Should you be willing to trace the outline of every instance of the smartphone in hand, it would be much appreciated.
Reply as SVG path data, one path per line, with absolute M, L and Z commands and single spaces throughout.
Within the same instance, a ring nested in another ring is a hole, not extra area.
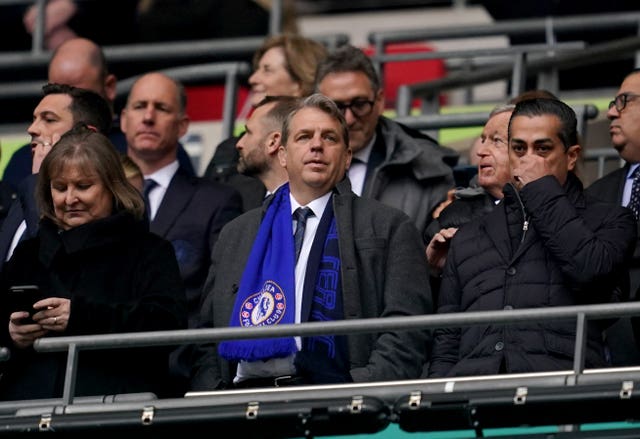
M 32 317 L 35 312 L 37 312 L 33 307 L 34 303 L 42 299 L 43 297 L 37 285 L 19 285 L 10 287 L 8 291 L 8 298 L 9 308 L 12 313 L 18 311 L 25 311 L 29 312 L 29 317 L 23 320 L 24 323 L 33 323 Z

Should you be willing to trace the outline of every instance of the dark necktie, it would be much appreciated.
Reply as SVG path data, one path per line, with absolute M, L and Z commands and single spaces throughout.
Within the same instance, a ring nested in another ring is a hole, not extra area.
M 143 187 L 143 194 L 145 205 L 145 209 L 147 217 L 151 222 L 151 214 L 149 198 L 149 194 L 152 189 L 158 185 L 156 181 L 152 179 L 145 179 Z
M 630 201 L 628 206 L 632 211 L 637 221 L 640 217 L 640 167 L 637 167 L 633 174 L 633 181 L 632 185 Z
M 293 215 L 296 222 L 296 226 L 294 236 L 296 262 L 298 260 L 302 245 L 306 226 L 306 222 L 309 216 L 314 215 L 311 209 L 307 207 L 299 207 L 294 211 Z

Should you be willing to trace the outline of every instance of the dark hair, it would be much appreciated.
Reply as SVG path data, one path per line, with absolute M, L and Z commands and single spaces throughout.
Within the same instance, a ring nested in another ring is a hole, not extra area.
M 289 135 L 289 127 L 294 116 L 301 110 L 305 108 L 313 108 L 318 109 L 336 120 L 340 123 L 343 139 L 347 148 L 349 147 L 349 143 L 348 126 L 342 113 L 331 99 L 319 93 L 315 93 L 304 99 L 301 99 L 292 111 L 287 116 L 282 127 L 282 145 L 286 145 Z
M 522 101 L 526 100 L 539 98 L 552 99 L 558 100 L 557 96 L 549 91 L 544 89 L 532 89 L 528 90 L 509 100 L 509 103 L 514 105 Z
M 519 116 L 534 117 L 548 115 L 555 116 L 560 122 L 560 128 L 557 134 L 567 151 L 572 146 L 578 144 L 577 123 L 576 115 L 572 108 L 560 100 L 544 98 L 537 98 L 522 101 L 517 103 L 509 121 L 509 138 L 511 138 L 511 125 L 515 117 Z
M 92 91 L 63 84 L 50 83 L 43 86 L 43 90 L 44 96 L 55 94 L 67 94 L 71 99 L 71 104 L 69 109 L 72 114 L 75 124 L 82 123 L 94 127 L 101 133 L 106 135 L 110 132 L 113 123 L 111 110 L 108 102 L 98 94 Z
M 272 130 L 282 131 L 283 125 L 287 117 L 297 106 L 301 100 L 300 98 L 288 96 L 266 96 L 256 105 L 255 109 L 274 102 L 276 104 L 265 114 L 266 122 Z
M 319 62 L 327 56 L 328 52 L 326 48 L 320 43 L 308 38 L 299 35 L 291 34 L 283 34 L 269 37 L 259 49 L 254 53 L 253 60 L 253 69 L 258 70 L 260 60 L 266 52 L 272 48 L 279 47 L 284 51 L 285 67 L 292 79 L 300 85 L 302 95 L 306 96 L 312 93 L 314 89 L 314 82 L 316 70 Z
M 315 79 L 315 88 L 318 92 L 318 86 L 327 75 L 332 73 L 347 72 L 361 72 L 365 74 L 369 80 L 375 94 L 380 90 L 381 86 L 379 77 L 369 57 L 360 49 L 348 44 L 340 47 L 329 54 L 318 66 Z
M 83 124 L 79 124 L 63 135 L 43 160 L 38 177 L 35 193 L 37 203 L 42 215 L 59 224 L 58 220 L 55 215 L 51 191 L 51 181 L 61 174 L 65 166 L 74 165 L 88 173 L 94 173 L 98 175 L 102 183 L 112 193 L 115 211 L 129 211 L 136 219 L 142 219 L 144 215 L 144 202 L 139 192 L 128 182 L 123 169 L 118 152 L 108 138 Z

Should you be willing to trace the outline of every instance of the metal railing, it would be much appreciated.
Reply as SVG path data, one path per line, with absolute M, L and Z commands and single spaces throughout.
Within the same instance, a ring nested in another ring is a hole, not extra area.
M 427 431 L 471 429 L 480 437 L 483 429 L 508 426 L 623 421 L 638 419 L 639 399 L 633 397 L 634 383 L 640 381 L 640 367 L 596 369 L 584 369 L 587 320 L 640 316 L 640 302 L 456 313 L 325 322 L 314 322 L 258 328 L 223 328 L 42 338 L 33 345 L 38 352 L 69 352 L 63 398 L 0 402 L 0 436 L 39 432 L 92 432 L 100 425 L 100 432 L 127 429 L 147 435 L 181 431 L 187 426 L 191 432 L 218 427 L 232 428 L 237 434 L 278 425 L 279 437 L 311 437 L 315 434 L 343 434 L 381 431 L 391 422 L 397 422 L 405 431 Z M 446 327 L 466 327 L 479 324 L 506 325 L 532 321 L 541 322 L 576 320 L 576 338 L 573 369 L 535 373 L 324 385 L 261 389 L 243 389 L 187 393 L 185 397 L 159 399 L 153 394 L 129 394 L 73 398 L 73 389 L 79 353 L 84 350 L 167 346 L 188 343 L 209 343 L 223 340 L 380 332 L 396 330 L 419 330 Z
M 574 31 L 591 31 L 609 29 L 628 29 L 635 30 L 636 34 L 640 35 L 640 12 L 626 12 L 624 13 L 609 13 L 526 19 L 508 20 L 498 21 L 490 24 L 437 27 L 380 31 L 371 32 L 368 37 L 370 43 L 374 45 L 374 55 L 380 55 L 385 53 L 387 44 L 412 42 L 497 36 L 540 35 L 544 36 L 546 44 L 556 44 L 558 33 Z M 640 64 L 640 51 L 636 56 L 636 64 Z
M 47 51 L 44 48 L 45 11 L 47 0 L 0 0 L 0 12 L 2 6 L 7 5 L 32 4 L 35 5 L 37 13 L 32 40 L 32 45 L 31 54 L 38 55 Z M 283 0 L 271 0 L 271 6 L 269 12 L 269 34 L 274 35 L 282 32 L 283 18 Z M 104 1 L 102 0 L 74 0 L 77 1 Z
M 525 66 L 524 61 L 540 53 L 558 55 L 562 53 L 573 52 L 584 49 L 586 45 L 582 40 L 562 43 L 546 44 L 527 44 L 493 48 L 480 48 L 460 50 L 401 53 L 380 54 L 375 52 L 371 57 L 373 63 L 382 81 L 384 76 L 384 66 L 390 62 L 409 61 L 442 60 L 446 61 L 448 68 L 452 66 L 451 60 L 461 60 L 462 69 L 466 72 L 470 71 L 478 65 L 487 65 L 506 64 L 513 65 L 512 81 L 518 82 L 517 88 L 523 87 L 519 83 L 525 76 L 524 70 Z M 543 81 L 545 76 L 553 75 L 553 71 L 539 73 L 539 80 Z M 484 62 L 478 61 L 484 59 Z
M 239 87 L 239 79 L 248 75 L 251 70 L 251 66 L 247 63 L 212 63 L 207 64 L 179 67 L 161 70 L 161 72 L 186 84 L 196 81 L 214 81 L 223 79 L 225 84 L 221 132 L 222 138 L 227 138 L 232 136 L 234 130 L 237 106 L 237 102 Z M 117 95 L 120 97 L 127 96 L 133 84 L 140 76 L 136 76 L 119 82 L 117 85 Z M 211 102 L 212 107 L 220 104 L 217 102 Z
M 425 114 L 413 116 L 406 115 L 395 117 L 394 120 L 415 129 L 422 131 L 427 132 L 431 135 L 435 135 L 434 130 L 446 128 L 454 128 L 483 126 L 489 118 L 489 111 L 485 112 L 478 112 L 443 114 Z M 592 104 L 584 104 L 582 105 L 570 105 L 576 114 L 577 124 L 577 130 L 582 139 L 583 143 L 586 139 L 588 130 L 588 121 L 594 119 L 598 116 L 599 112 L 598 108 Z
M 493 81 L 512 78 L 514 67 L 510 65 L 498 65 L 469 72 L 457 72 L 440 79 L 407 85 L 403 85 L 398 88 L 397 109 L 398 116 L 406 116 L 410 113 L 412 99 L 418 98 L 422 100 L 422 113 L 435 113 L 439 108 L 439 95 L 443 91 L 467 87 L 470 83 L 476 85 Z M 554 55 L 547 55 L 528 61 L 522 58 L 522 62 L 527 64 L 520 70 L 530 76 L 552 69 L 564 69 L 595 64 L 614 59 L 619 59 L 640 49 L 640 37 L 630 37 L 590 46 L 583 50 L 577 52 L 570 52 L 559 58 Z M 514 97 L 523 92 L 524 81 L 517 81 L 512 87 L 510 95 Z
M 527 321 L 538 321 L 576 320 L 576 340 L 574 356 L 574 373 L 579 374 L 584 371 L 584 354 L 586 339 L 586 320 L 631 316 L 640 314 L 640 302 L 554 307 L 530 309 L 490 311 L 480 311 L 459 313 L 409 316 L 321 322 L 314 322 L 254 328 L 228 328 L 196 329 L 118 334 L 104 334 L 68 337 L 39 338 L 34 345 L 35 350 L 42 352 L 53 352 L 68 351 L 68 361 L 65 379 L 63 398 L 65 405 L 73 402 L 78 355 L 79 351 L 86 350 L 164 346 L 195 343 L 207 343 L 225 340 L 235 340 L 251 338 L 270 338 L 288 336 L 299 336 L 366 333 L 399 330 L 433 329 L 443 327 L 463 327 L 481 324 L 512 324 Z

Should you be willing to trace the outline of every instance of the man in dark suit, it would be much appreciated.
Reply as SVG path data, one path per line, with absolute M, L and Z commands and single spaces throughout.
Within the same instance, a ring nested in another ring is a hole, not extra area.
M 186 95 L 182 84 L 160 73 L 149 73 L 139 78 L 133 85 L 125 107 L 121 114 L 121 126 L 127 141 L 127 153 L 141 169 L 146 181 L 154 180 L 154 187 L 145 194 L 149 201 L 149 216 L 151 230 L 171 241 L 174 247 L 188 294 L 190 309 L 190 322 L 193 323 L 194 312 L 199 310 L 199 292 L 210 264 L 210 253 L 222 226 L 241 212 L 241 201 L 237 192 L 226 186 L 189 175 L 177 161 L 178 139 L 186 133 L 189 123 L 186 113 Z
M 0 230 L 0 270 L 6 260 L 10 258 L 15 247 L 20 240 L 35 236 L 38 230 L 39 214 L 35 200 L 35 185 L 40 163 L 56 141 L 76 124 L 82 122 L 92 126 L 104 134 L 108 133 L 111 122 L 111 112 L 107 102 L 97 94 L 91 91 L 66 85 L 54 84 L 49 84 L 43 87 L 44 95 L 33 113 L 33 121 L 27 130 L 32 139 L 29 148 L 29 154 L 34 157 L 30 162 L 29 174 L 20 184 L 17 191 L 18 197 L 12 204 Z
M 49 63 L 48 72 L 48 82 L 68 85 L 93 91 L 105 99 L 111 108 L 113 121 L 112 127 L 107 133 L 110 140 L 120 152 L 126 153 L 126 140 L 120 129 L 119 120 L 113 113 L 113 107 L 116 96 L 116 90 L 117 78 L 109 72 L 103 50 L 92 41 L 85 38 L 74 38 L 62 44 L 54 53 Z M 31 173 L 32 162 L 31 145 L 27 144 L 15 151 L 8 163 L 3 175 L 3 180 L 17 188 L 23 179 Z M 190 174 L 195 175 L 195 171 L 189 157 L 181 144 L 178 151 L 178 156 L 180 163 Z
M 585 192 L 605 201 L 631 207 L 632 192 L 636 173 L 640 173 L 640 92 L 640 70 L 633 70 L 623 81 L 616 96 L 609 105 L 607 116 L 610 121 L 610 133 L 612 144 L 626 164 L 621 168 L 610 173 L 591 184 Z M 629 319 L 621 319 L 607 331 L 607 338 L 611 353 L 613 364 L 619 366 L 640 365 L 640 352 L 638 348 L 640 340 L 640 331 L 636 331 L 635 338 L 632 333 Z M 631 300 L 639 300 L 638 290 L 640 286 L 640 240 L 636 244 L 633 258 L 631 262 L 629 292 Z M 636 180 L 640 179 L 639 175 Z
M 170 241 L 174 248 L 187 295 L 188 305 L 189 328 L 195 327 L 200 310 L 200 298 L 201 290 L 211 263 L 211 252 L 221 229 L 226 223 L 242 212 L 242 201 L 237 191 L 221 184 L 190 175 L 178 164 L 177 155 L 178 139 L 186 133 L 189 123 L 186 108 L 186 96 L 183 85 L 161 73 L 149 73 L 139 78 L 132 87 L 125 106 L 121 114 L 121 127 L 127 139 L 127 153 L 140 168 L 145 178 L 145 194 L 151 231 Z M 178 348 L 172 358 L 172 371 L 179 377 L 188 377 L 188 348 Z

